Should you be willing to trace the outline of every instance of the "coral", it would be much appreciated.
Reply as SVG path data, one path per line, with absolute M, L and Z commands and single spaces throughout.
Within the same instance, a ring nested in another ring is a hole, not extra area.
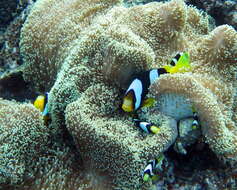
M 8 25 L 7 25 L 5 30 L 1 36 L 0 39 L 0 75 L 1 77 L 1 73 L 7 70 L 12 70 L 14 69 L 22 63 L 20 57 L 19 47 L 20 35 L 20 31 L 28 13 L 29 13 L 30 5 L 29 7 L 17 15 L 16 16 L 12 22 Z M 4 3 L 7 4 L 9 7 L 9 3 Z M 10 14 L 8 15 L 14 15 L 12 14 L 14 13 Z
M 26 4 L 31 3 L 28 0 L 28 3 L 24 2 L 24 6 L 18 5 L 17 11 L 14 9 L 15 13 L 8 13 L 8 15 L 14 16 L 14 20 L 12 20 L 9 24 L 5 26 L 4 32 L 0 36 L 0 97 L 7 99 L 14 99 L 18 101 L 23 101 L 27 98 L 29 98 L 30 94 L 33 94 L 31 90 L 27 88 L 27 84 L 23 80 L 22 74 L 19 69 L 21 64 L 22 64 L 22 60 L 20 56 L 20 50 L 19 46 L 20 38 L 20 31 L 27 16 L 29 12 L 31 6 L 28 5 L 26 9 Z M 7 2 L 3 1 L 4 5 L 10 7 L 13 1 L 9 1 Z M 20 3 L 19 1 L 14 3 Z M 2 15 L 2 10 L 1 13 Z
M 124 0 L 123 2 L 125 7 L 129 7 L 137 5 L 146 4 L 147 3 L 154 2 L 154 0 Z
M 20 12 L 24 12 L 24 10 L 28 5 L 33 4 L 33 1 L 35 0 L 2 0 L 0 3 L 0 21 L 1 19 L 0 28 L 0 33 L 4 32 L 10 23 L 17 17 L 22 13 Z
M 3 30 L 1 29 L 5 28 L 6 23 L 7 24 L 9 24 L 9 23 L 13 18 L 13 14 L 16 10 L 17 5 L 17 1 L 13 0 L 9 0 L 11 1 L 1 1 L 0 5 L 1 9 L 0 7 L 1 12 L 0 15 L 1 20 L 0 29 Z
M 96 16 L 103 13 L 112 6 L 119 2 L 119 0 L 99 1 L 95 0 L 83 1 L 83 4 L 75 0 L 69 3 L 62 1 L 54 2 L 56 1 L 38 1 L 35 5 L 31 13 L 28 18 L 28 22 L 25 23 L 22 29 L 21 42 L 21 52 L 23 53 L 26 66 L 24 75 L 25 75 L 26 80 L 30 80 L 35 85 L 36 89 L 49 90 L 53 84 L 64 60 L 68 55 L 68 51 L 72 50 L 73 43 L 77 43 L 75 41 L 85 28 L 87 28 L 93 21 Z M 44 65 L 49 65 L 50 70 L 48 68 Z M 32 23 L 39 23 L 33 26 Z M 42 15 L 44 15 L 44 19 L 42 19 Z M 58 14 L 58 18 L 54 16 Z M 47 14 L 50 12 L 54 14 Z
M 32 104 L 21 103 L 0 99 L 0 154 L 0 189 L 7 190 L 15 190 L 19 189 L 24 190 L 43 190 L 62 190 L 66 189 L 75 190 L 89 189 L 93 187 L 98 187 L 98 190 L 103 188 L 102 184 L 100 184 L 99 178 L 95 179 L 94 174 L 82 167 L 80 156 L 77 151 L 61 142 L 57 141 L 52 142 L 48 129 L 43 123 L 43 119 L 39 111 L 34 108 Z
M 206 130 L 203 134 L 207 137 L 207 141 L 217 154 L 223 154 L 227 159 L 230 152 L 234 153 L 235 145 L 227 147 L 224 141 L 233 139 L 231 130 L 231 136 L 221 137 L 222 131 L 226 132 L 227 127 L 222 128 L 210 127 L 209 125 L 222 124 L 220 118 L 212 115 L 203 115 L 200 111 L 208 108 L 208 113 L 230 114 L 232 109 L 222 110 L 228 106 L 217 107 L 217 101 L 232 107 L 233 101 L 233 88 L 235 81 L 234 75 L 236 52 L 236 31 L 229 26 L 220 26 L 210 33 L 210 28 L 208 24 L 208 16 L 201 13 L 196 9 L 188 6 L 181 0 L 175 0 L 165 3 L 150 3 L 145 5 L 128 8 L 123 7 L 121 1 L 115 0 L 66 1 L 46 0 L 37 0 L 21 32 L 21 51 L 24 62 L 23 72 L 25 80 L 29 81 L 37 91 L 49 91 L 49 110 L 52 120 L 49 126 L 52 135 L 60 135 L 68 131 L 72 136 L 77 148 L 80 152 L 85 167 L 89 169 L 93 168 L 97 178 L 102 177 L 108 184 L 111 180 L 114 189 L 138 189 L 147 188 L 147 184 L 141 182 L 140 173 L 148 161 L 167 149 L 174 141 L 177 135 L 174 119 L 164 115 L 166 110 L 159 111 L 156 107 L 139 111 L 139 117 L 161 125 L 161 132 L 157 135 L 144 135 L 131 121 L 131 117 L 121 112 L 120 107 L 123 92 L 132 74 L 141 71 L 154 67 L 158 68 L 166 64 L 177 51 L 186 51 L 190 53 L 193 70 L 190 74 L 178 74 L 163 76 L 153 87 L 155 96 L 167 92 L 174 92 L 186 96 L 187 91 L 198 93 L 195 99 L 205 102 L 193 104 L 197 107 L 203 125 Z M 166 82 L 165 77 L 172 78 L 171 85 Z M 159 91 L 158 85 L 163 85 L 164 92 Z M 213 96 L 219 97 L 212 103 Z M 180 79 L 189 78 L 185 82 Z M 203 98 L 209 98 L 210 102 Z M 212 111 L 216 108 L 217 112 Z
M 33 178 L 34 165 L 37 160 L 39 155 L 44 151 L 48 142 L 49 137 L 47 128 L 44 126 L 42 117 L 40 113 L 30 104 L 21 104 L 14 102 L 0 99 L 0 129 L 1 133 L 0 138 L 0 150 L 1 154 L 0 165 L 0 184 L 6 184 L 13 185 L 21 183 L 27 179 Z
M 169 93 L 179 94 L 186 97 L 189 101 L 198 110 L 198 114 L 200 118 L 202 129 L 202 133 L 205 137 L 206 141 L 217 155 L 228 160 L 237 159 L 237 149 L 236 145 L 237 141 L 236 136 L 237 131 L 236 128 L 236 119 L 235 114 L 236 106 L 234 103 L 236 96 L 236 76 L 237 38 L 237 33 L 233 28 L 224 25 L 217 28 L 199 42 L 192 53 L 193 70 L 192 74 L 179 74 L 162 76 L 151 88 L 151 90 L 158 99 L 164 94 Z M 164 108 L 160 111 L 165 112 L 165 107 L 161 105 L 157 107 Z M 170 115 L 170 110 L 165 114 Z M 177 105 L 173 105 L 173 107 L 177 107 Z
M 237 28 L 237 5 L 235 0 L 192 0 L 187 0 L 187 3 L 189 3 L 203 10 L 204 10 L 215 19 L 217 25 L 225 24 L 229 24 L 233 26 L 236 30 Z
M 194 6 L 201 10 L 206 12 L 206 13 L 212 17 L 209 18 L 211 22 L 215 23 L 218 27 L 218 25 L 227 24 L 232 25 L 236 30 L 237 28 L 237 5 L 235 0 L 185 0 L 185 2 L 189 5 L 190 5 Z M 124 5 L 128 7 L 144 4 L 152 2 L 164 2 L 168 0 L 124 0 Z M 214 19 L 211 18 L 213 17 Z
M 131 127 L 135 125 L 125 117 L 118 113 L 119 105 L 115 105 L 119 103 L 118 91 L 104 86 L 103 84 L 97 84 L 87 89 L 78 100 L 68 105 L 65 112 L 66 114 L 66 121 L 67 127 L 72 134 L 80 152 L 85 165 L 94 168 L 98 175 L 106 175 L 105 179 L 108 179 L 104 183 L 112 182 L 121 188 L 126 189 L 141 189 L 140 174 L 146 164 L 147 160 L 151 160 L 169 147 L 174 141 L 177 136 L 176 121 L 161 115 L 154 110 L 149 112 L 149 118 L 152 122 L 161 124 L 161 132 L 157 135 L 142 135 L 140 131 L 135 127 Z M 77 127 L 79 123 L 81 127 Z
M 19 68 L 9 72 L 3 72 L 5 73 L 0 76 L 0 90 L 1 98 L 7 99 L 9 100 L 13 99 L 17 101 L 23 102 L 27 99 L 29 99 L 33 100 L 37 95 L 24 80 L 20 71 Z
M 7 28 L 1 40 L 0 54 L 1 58 L 0 61 L 0 65 L 2 72 L 8 69 L 13 69 L 17 67 L 20 64 L 19 47 L 20 27 L 21 28 L 24 21 L 25 20 L 20 17 L 17 17 Z
M 91 189 L 92 186 L 98 184 L 98 190 L 103 189 L 99 183 L 98 179 L 93 179 L 93 174 L 87 172 L 82 166 L 80 159 L 77 158 L 78 156 L 75 150 L 73 151 L 67 146 L 65 146 L 65 143 L 59 142 L 53 142 L 47 149 L 44 154 L 37 160 L 39 161 L 34 162 L 35 166 L 35 170 L 36 176 L 35 180 L 24 180 L 26 181 L 15 189 L 28 190 L 43 190 L 41 189 L 50 190 L 66 190 L 64 189 L 76 190 Z M 91 184 L 92 180 L 95 184 Z

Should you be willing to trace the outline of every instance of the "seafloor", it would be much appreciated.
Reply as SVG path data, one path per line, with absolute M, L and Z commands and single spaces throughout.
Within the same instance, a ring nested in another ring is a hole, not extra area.
M 207 143 L 204 142 L 203 136 L 200 136 L 195 143 L 187 147 L 187 154 L 183 155 L 176 152 L 172 146 L 164 153 L 166 157 L 166 165 L 162 175 L 153 183 L 153 189 L 159 190 L 237 190 L 237 170 L 236 166 L 219 159 Z M 33 102 L 39 93 L 33 88 L 30 81 L 25 81 L 22 75 L 21 66 L 25 64 L 21 56 L 19 46 L 21 29 L 29 13 L 35 2 L 32 0 L 1 0 L 0 5 L 0 98 L 8 100 L 13 100 L 19 102 Z M 42 158 L 42 165 L 49 163 L 49 165 L 59 164 L 63 171 L 58 171 L 53 166 L 49 170 L 52 174 L 49 179 L 43 179 L 42 184 L 47 181 L 47 185 L 33 185 L 40 177 L 36 175 L 34 177 L 26 176 L 17 176 L 18 174 L 9 173 L 8 180 L 1 180 L 7 176 L 4 174 L 5 166 L 0 164 L 0 189 L 6 190 L 9 189 L 42 189 L 52 190 L 60 189 L 60 180 L 51 179 L 59 173 L 66 172 L 62 176 L 66 175 L 67 170 L 65 169 L 67 166 L 72 167 L 74 160 L 77 165 L 82 163 L 78 150 L 70 134 L 66 131 L 62 139 L 51 139 L 49 145 L 50 149 L 44 151 Z M 209 20 L 211 24 L 217 26 L 225 24 L 231 25 L 236 31 L 237 27 L 237 2 L 234 0 L 187 0 L 185 4 L 191 5 L 210 15 Z M 85 176 L 81 175 L 77 180 L 82 179 L 80 182 L 76 181 L 73 189 L 103 189 L 103 187 L 95 187 L 97 183 L 93 174 L 93 170 L 82 164 L 84 166 L 73 166 L 72 172 L 88 170 L 92 170 L 92 174 Z M 132 7 L 153 2 L 152 0 L 124 0 L 124 7 Z M 7 143 L 0 133 L 0 146 L 4 147 Z M 11 175 L 25 179 L 16 182 L 11 179 Z M 0 117 L 0 129 L 1 133 L 5 128 Z M 38 172 L 37 167 L 42 168 L 44 167 L 37 165 L 30 173 Z M 0 152 L 0 160 L 4 159 L 2 152 Z M 67 190 L 72 190 L 68 184 L 69 189 L 61 188 Z M 64 161 L 69 159 L 70 163 Z M 1 164 L 7 163 L 0 161 Z M 41 160 L 40 156 L 37 160 Z M 13 156 L 12 160 L 16 159 Z M 235 63 L 237 60 L 235 57 Z M 10 166 L 14 167 L 14 164 Z M 14 169 L 9 171 L 15 171 Z

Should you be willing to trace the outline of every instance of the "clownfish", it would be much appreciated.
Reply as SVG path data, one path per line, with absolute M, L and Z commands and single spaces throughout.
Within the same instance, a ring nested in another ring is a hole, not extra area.
M 171 74 L 179 72 L 186 72 L 191 70 L 191 67 L 189 61 L 189 54 L 185 52 L 183 53 L 178 53 L 171 61 L 169 65 L 165 65 L 164 67 L 156 69 L 152 69 L 148 71 L 143 72 L 135 76 L 127 89 L 123 98 L 122 107 L 123 111 L 128 112 L 133 112 L 137 110 L 141 107 L 149 107 L 153 105 L 155 101 L 154 99 L 150 98 L 144 100 L 150 86 L 150 85 L 154 83 L 161 74 L 165 74 L 169 73 Z
M 193 112 L 193 119 L 194 119 L 192 123 L 192 129 L 197 129 L 199 127 L 199 123 L 198 119 L 199 121 L 197 114 L 197 112 Z
M 200 127 L 198 115 L 193 105 L 192 106 L 192 112 L 193 116 L 192 114 L 193 121 L 192 124 L 192 129 L 194 129 L 194 130 Z
M 42 114 L 45 122 L 46 124 L 49 119 L 48 104 L 48 93 L 43 94 L 45 95 L 39 95 L 36 99 L 33 104 L 35 108 L 37 108 Z
M 160 131 L 160 128 L 157 126 L 149 122 L 142 121 L 138 119 L 133 119 L 133 120 L 135 123 L 137 127 L 138 127 L 147 133 L 151 133 L 156 134 Z
M 159 75 L 167 73 L 167 72 L 164 68 L 160 68 L 158 69 L 154 69 L 141 73 L 135 77 L 131 84 L 129 86 L 124 96 L 122 105 L 122 109 L 126 112 L 131 112 L 135 111 L 141 107 L 141 105 L 145 106 L 151 104 L 152 106 L 154 100 L 150 99 L 147 99 L 144 103 L 143 101 L 148 91 L 149 86 L 159 77 Z
M 147 181 L 156 179 L 158 177 L 155 174 L 154 170 L 158 169 L 162 170 L 162 168 L 161 167 L 164 159 L 164 155 L 162 153 L 159 157 L 153 160 L 149 161 L 147 165 L 142 173 L 142 178 L 144 182 L 148 182 Z

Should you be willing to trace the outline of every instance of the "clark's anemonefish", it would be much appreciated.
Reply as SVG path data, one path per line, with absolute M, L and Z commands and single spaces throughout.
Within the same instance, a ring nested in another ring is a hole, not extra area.
M 129 86 L 127 90 L 123 99 L 122 108 L 125 112 L 131 112 L 135 111 L 141 107 L 141 105 L 143 105 L 152 104 L 152 100 L 148 98 L 146 102 L 143 102 L 144 99 L 148 91 L 149 86 L 162 74 L 168 73 L 167 72 L 164 68 L 160 68 L 158 69 L 154 69 L 141 73 L 134 78 L 132 82 Z
M 192 127 L 193 129 L 197 129 L 200 125 L 199 124 L 199 120 L 197 114 L 197 112 L 193 112 L 193 119 L 194 119 L 192 123 Z
M 189 54 L 185 52 L 183 53 L 178 53 L 171 61 L 169 65 L 165 65 L 164 67 L 156 69 L 152 69 L 148 71 L 143 72 L 135 76 L 129 86 L 125 93 L 124 98 L 123 96 L 122 109 L 126 112 L 133 112 L 140 108 L 140 107 L 153 105 L 155 99 L 149 98 L 145 100 L 144 100 L 146 95 L 148 91 L 149 86 L 157 80 L 161 74 L 171 73 L 169 74 L 171 74 L 179 72 L 186 72 L 191 70 L 191 67 L 189 61 Z
M 142 175 L 143 181 L 148 182 L 146 181 L 153 180 L 155 178 L 155 174 L 154 170 L 160 169 L 161 171 L 162 169 L 162 164 L 164 159 L 164 155 L 162 153 L 159 157 L 153 160 L 149 161 L 147 165 L 142 173 Z
M 156 134 L 160 131 L 160 128 L 157 126 L 149 122 L 142 121 L 138 119 L 133 119 L 133 120 L 135 123 L 137 127 L 138 127 L 147 133 L 151 133 Z

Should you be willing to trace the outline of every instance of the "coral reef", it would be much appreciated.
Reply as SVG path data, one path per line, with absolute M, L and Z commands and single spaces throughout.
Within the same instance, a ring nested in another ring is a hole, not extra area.
M 235 114 L 236 106 L 235 102 L 236 96 L 236 79 L 237 35 L 236 31 L 232 28 L 224 25 L 219 27 L 214 30 L 207 36 L 196 44 L 195 52 L 192 52 L 193 69 L 192 74 L 186 74 L 178 75 L 180 74 L 162 76 L 155 85 L 151 87 L 151 90 L 158 100 L 161 94 L 168 93 L 180 94 L 188 99 L 194 106 L 198 110 L 198 114 L 200 118 L 202 129 L 202 133 L 205 137 L 207 142 L 216 154 L 229 160 L 236 160 L 237 151 L 236 142 L 237 144 L 236 133 L 236 118 Z M 165 112 L 168 110 L 161 105 L 156 107 L 165 114 L 175 116 L 169 111 Z
M 226 24 L 232 25 L 236 30 L 237 28 L 237 4 L 235 0 L 187 0 L 187 3 L 189 3 L 205 11 L 215 19 L 217 25 Z
M 51 135 L 61 135 L 68 131 L 72 136 L 77 148 L 80 152 L 85 168 L 93 171 L 96 178 L 100 177 L 115 189 L 147 189 L 150 184 L 141 182 L 140 173 L 148 161 L 166 150 L 174 141 L 177 135 L 175 116 L 169 117 L 166 109 L 160 110 L 157 106 L 139 111 L 139 116 L 147 120 L 161 125 L 161 132 L 157 135 L 144 135 L 132 124 L 130 115 L 128 116 L 119 109 L 123 91 L 132 74 L 153 67 L 160 67 L 167 63 L 177 51 L 186 51 L 190 53 L 193 70 L 190 74 L 178 74 L 163 76 L 151 87 L 154 96 L 159 100 L 159 96 L 166 93 L 174 93 L 178 96 L 183 95 L 190 99 L 190 104 L 194 104 L 200 118 L 202 126 L 202 134 L 206 137 L 206 141 L 217 155 L 228 160 L 236 159 L 235 124 L 235 106 L 234 102 L 235 94 L 236 45 L 237 35 L 235 30 L 229 26 L 221 26 L 210 32 L 211 28 L 208 24 L 208 16 L 201 13 L 193 7 L 188 7 L 182 0 L 175 0 L 165 3 L 150 3 L 146 5 L 124 8 L 120 0 L 60 1 L 37 0 L 22 29 L 21 38 L 21 52 L 24 60 L 23 73 L 24 78 L 39 92 L 49 91 L 49 110 L 53 121 L 48 125 Z M 187 116 L 191 115 L 188 110 Z M 182 111 L 178 110 L 176 115 Z
M 4 1 L 1 1 L 0 4 L 0 18 L 1 22 L 0 26 L 0 30 L 3 31 L 5 27 L 4 25 L 8 24 L 13 18 L 13 14 L 12 14 L 16 9 L 17 5 L 17 1 L 15 0 L 6 1 L 8 0 Z
M 0 57 L 1 55 L 0 64 L 0 72 L 2 73 L 7 70 L 14 69 L 19 65 L 20 65 L 19 47 L 19 43 L 20 39 L 19 40 L 20 34 L 20 30 L 24 21 L 24 19 L 20 17 L 17 17 L 7 28 L 1 40 L 1 44 Z
M 1 19 L 0 26 L 0 34 L 1 34 L 5 31 L 7 27 L 14 19 L 20 15 L 29 4 L 33 4 L 34 0 L 2 0 L 0 3 L 0 21 Z
M 133 6 L 140 5 L 152 2 L 154 2 L 154 0 L 124 0 L 123 2 L 125 7 L 129 7 Z M 159 2 L 159 0 L 156 1 Z
M 231 169 L 227 164 L 227 166 L 222 163 L 218 160 L 213 152 L 207 146 L 203 144 L 197 143 L 195 146 L 189 147 L 188 152 L 189 156 L 184 156 L 176 153 L 170 149 L 167 153 L 169 160 L 169 166 L 164 170 L 163 174 L 167 177 L 159 179 L 156 185 L 156 190 L 169 189 L 177 189 L 188 190 L 192 189 L 195 190 L 210 189 L 217 190 L 223 189 L 228 190 L 232 190 L 236 189 L 237 185 L 236 180 L 236 169 Z M 203 146 L 201 151 L 200 149 L 200 145 Z M 206 162 L 208 159 L 210 162 Z
M 204 11 L 216 20 L 213 20 L 211 17 L 210 20 L 211 22 L 215 22 L 217 26 L 218 25 L 227 24 L 232 25 L 236 30 L 237 28 L 237 4 L 235 0 L 185 0 L 185 1 L 188 5 L 192 5 L 203 11 Z M 164 2 L 168 0 L 124 0 L 124 5 L 128 7 L 144 4 L 152 2 Z
M 82 166 L 81 160 L 77 158 L 78 156 L 75 150 L 73 150 L 61 142 L 52 142 L 52 145 L 48 146 L 43 155 L 40 156 L 38 160 L 34 162 L 35 166 L 34 175 L 35 173 L 35 178 L 32 180 L 26 180 L 21 184 L 13 189 L 26 190 L 43 190 L 41 189 L 50 190 L 63 190 L 67 189 L 74 190 L 93 189 L 98 190 L 103 189 L 99 179 L 94 177 L 94 175 L 90 173 L 84 168 Z M 91 188 L 96 187 L 98 188 Z
M 34 108 L 32 104 L 22 103 L 0 99 L 0 150 L 1 154 L 0 161 L 0 189 L 5 190 L 15 190 L 19 189 L 24 190 L 43 190 L 63 190 L 68 189 L 72 190 L 89 189 L 96 186 L 98 190 L 104 188 L 98 178 L 95 179 L 94 173 L 89 173 L 93 170 L 88 170 L 82 167 L 80 156 L 76 150 L 59 141 L 53 141 L 49 134 L 49 130 L 44 124 L 42 116 L 40 112 Z
M 8 70 L 12 70 L 19 66 L 21 63 L 19 48 L 20 35 L 20 31 L 23 24 L 29 12 L 31 6 L 28 6 L 27 8 L 23 10 L 19 14 L 15 13 L 15 19 L 10 21 L 12 22 L 8 24 L 10 25 L 6 25 L 6 28 L 0 37 L 0 77 L 3 72 L 4 72 Z M 4 3 L 9 6 L 9 3 Z M 13 13 L 9 14 L 7 15 L 13 15 Z M 23 8 L 24 7 L 20 8 L 23 9 Z
M 19 66 L 22 64 L 22 60 L 20 56 L 19 44 L 20 38 L 20 31 L 23 24 L 26 18 L 29 13 L 31 6 L 32 6 L 30 1 L 24 2 L 18 1 L 14 3 L 18 4 L 16 10 L 14 9 L 12 13 L 8 13 L 8 15 L 14 16 L 14 20 L 10 20 L 12 21 L 8 25 L 4 25 L 4 29 L 0 36 L 0 94 L 1 98 L 8 99 L 14 99 L 21 102 L 28 98 L 31 98 L 34 94 L 28 87 L 27 83 L 23 81 L 22 75 L 19 71 Z M 7 5 L 9 8 L 13 1 L 6 1 L 8 2 L 3 1 L 4 5 Z M 7 16 L 3 17 L 7 19 Z M 1 14 L 3 13 L 5 12 L 1 12 Z
M 97 84 L 87 89 L 78 100 L 68 105 L 65 112 L 66 114 L 67 127 L 72 134 L 80 152 L 85 165 L 94 168 L 99 173 L 112 177 L 109 181 L 121 186 L 119 188 L 128 189 L 141 189 L 140 174 L 146 164 L 146 161 L 152 159 L 168 148 L 174 141 L 177 136 L 176 121 L 161 115 L 153 110 L 149 112 L 149 118 L 152 122 L 161 124 L 161 132 L 157 135 L 142 135 L 140 131 L 133 127 L 134 123 L 127 121 L 126 117 L 122 116 L 117 109 L 120 107 L 115 104 L 119 103 L 118 91 L 112 89 L 100 84 Z M 77 127 L 79 123 L 81 127 Z
M 23 102 L 27 100 L 33 100 L 36 96 L 36 94 L 24 80 L 22 76 L 22 73 L 18 70 L 20 69 L 16 69 L 8 72 L 3 72 L 5 73 L 0 76 L 0 97 L 6 99 L 11 100 L 13 99 L 17 101 Z
M 18 103 L 0 99 L 0 129 L 1 133 L 0 138 L 0 150 L 1 154 L 0 165 L 0 184 L 11 185 L 15 185 L 23 182 L 24 180 L 32 178 L 34 167 L 39 155 L 42 154 L 45 149 L 48 142 L 49 136 L 48 129 L 44 126 L 42 117 L 40 113 L 30 104 L 18 104 Z

